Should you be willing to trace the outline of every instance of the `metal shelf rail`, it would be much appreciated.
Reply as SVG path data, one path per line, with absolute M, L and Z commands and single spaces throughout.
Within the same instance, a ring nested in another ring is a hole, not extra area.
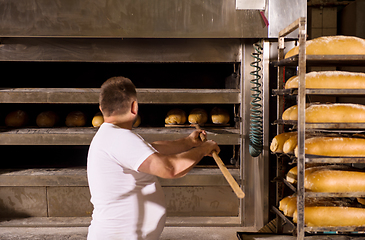
M 299 55 L 297 60 L 298 64 L 298 75 L 299 79 L 298 98 L 298 120 L 297 124 L 298 138 L 298 156 L 297 163 L 298 167 L 297 188 L 297 235 L 297 239 L 303 240 L 305 235 L 304 216 L 304 201 L 305 197 L 304 180 L 305 155 L 304 152 L 305 128 L 305 84 L 306 62 L 306 51 L 305 47 L 306 43 L 306 17 L 301 17 L 279 32 L 278 41 L 278 63 L 284 59 L 285 37 L 296 29 L 299 29 Z M 279 89 L 283 89 L 284 80 L 284 68 L 282 65 L 278 65 L 277 85 Z M 281 119 L 281 115 L 283 111 L 283 95 L 277 95 L 277 119 Z M 282 128 L 277 125 L 277 130 L 278 134 L 282 132 Z

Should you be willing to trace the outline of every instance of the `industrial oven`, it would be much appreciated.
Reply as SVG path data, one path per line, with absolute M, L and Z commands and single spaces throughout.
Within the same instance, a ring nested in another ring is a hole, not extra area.
M 269 100 L 270 59 L 277 59 L 277 40 L 279 31 L 300 17 L 306 17 L 306 0 L 249 0 L 167 1 L 67 0 L 51 1 L 29 0 L 8 1 L 4 0 L 0 4 L 2 14 L 0 26 L 0 58 L 2 69 L 0 100 L 2 104 L 0 142 L 3 158 L 0 179 L 1 218 L 26 217 L 89 217 L 92 210 L 89 200 L 85 168 L 88 145 L 98 128 L 91 127 L 91 119 L 98 110 L 98 88 L 109 77 L 120 75 L 130 78 L 137 86 L 142 122 L 135 130 L 148 141 L 177 139 L 188 134 L 194 129 L 187 127 L 165 127 L 164 120 L 167 111 L 176 107 L 188 112 L 193 108 L 200 107 L 208 111 L 217 106 L 229 110 L 230 120 L 227 126 L 204 125 L 208 138 L 217 141 L 222 149 L 220 155 L 228 169 L 245 193 L 245 198 L 240 199 L 234 194 L 212 159 L 206 158 L 184 178 L 173 180 L 161 180 L 167 199 L 168 215 L 167 226 L 242 226 L 244 230 L 257 231 L 269 221 L 270 199 L 276 197 L 269 190 L 270 181 L 269 168 L 270 115 Z M 60 114 L 60 124 L 52 128 L 38 128 L 34 120 L 38 113 L 46 110 L 54 110 Z M 27 125 L 15 128 L 6 127 L 4 121 L 7 113 L 19 109 L 26 111 L 30 117 Z M 84 111 L 88 120 L 84 127 L 65 127 L 63 120 L 67 113 L 76 110 Z M 297 29 L 287 37 L 298 38 Z

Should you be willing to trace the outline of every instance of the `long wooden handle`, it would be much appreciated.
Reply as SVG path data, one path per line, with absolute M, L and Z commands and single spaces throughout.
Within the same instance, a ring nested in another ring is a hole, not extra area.
M 244 198 L 245 196 L 245 194 L 240 187 L 233 177 L 230 173 L 225 165 L 215 150 L 212 153 L 212 155 L 219 168 L 229 184 L 235 193 L 238 198 Z M 204 134 L 202 133 L 201 132 L 200 137 L 203 142 L 207 141 L 207 140 Z M 197 125 L 194 126 L 198 129 L 200 129 L 201 128 Z

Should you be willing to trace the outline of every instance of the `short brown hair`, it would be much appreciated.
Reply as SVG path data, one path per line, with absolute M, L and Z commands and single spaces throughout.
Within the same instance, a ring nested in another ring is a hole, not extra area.
M 120 77 L 114 77 L 110 78 L 102 84 L 100 92 L 99 101 L 100 106 L 102 111 L 105 116 L 109 116 L 115 114 L 121 114 L 126 113 L 130 106 L 131 102 L 137 100 L 137 96 L 135 86 L 130 79 L 124 77 L 118 76 Z

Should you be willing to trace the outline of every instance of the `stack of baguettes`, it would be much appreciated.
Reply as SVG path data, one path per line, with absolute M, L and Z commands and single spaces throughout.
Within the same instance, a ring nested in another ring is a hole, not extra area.
M 364 198 L 357 198 L 356 204 L 352 199 L 330 198 L 305 198 L 305 225 L 311 227 L 342 226 L 365 226 L 365 209 L 361 204 L 365 203 Z M 304 184 L 306 191 L 339 193 L 350 192 L 365 192 L 365 172 L 361 169 L 353 168 L 346 165 L 322 164 L 306 164 Z M 365 140 L 363 136 L 344 137 L 340 136 L 314 136 L 306 133 L 305 146 L 305 153 L 322 156 L 333 157 L 365 157 Z M 306 104 L 305 119 L 307 123 L 365 123 L 365 105 L 346 103 L 331 103 L 329 104 Z M 365 55 L 365 40 L 358 37 L 334 36 L 314 39 L 306 42 L 306 55 Z M 305 82 L 306 88 L 313 89 L 365 89 L 365 73 L 338 71 L 323 71 L 321 72 L 310 72 L 305 75 Z M 297 138 L 296 133 L 283 133 L 275 137 L 272 142 L 270 148 L 274 152 L 293 153 L 297 155 Z M 280 203 L 279 208 L 286 216 L 293 217 L 293 221 L 297 223 L 297 216 L 296 207 L 297 199 L 295 195 L 284 198 Z M 298 120 L 298 106 L 293 106 L 284 111 L 282 120 Z M 298 88 L 298 76 L 288 79 L 285 85 L 286 89 Z M 295 166 L 287 173 L 287 180 L 292 183 L 296 183 L 297 170 Z M 297 46 L 287 53 L 286 58 L 299 54 Z

